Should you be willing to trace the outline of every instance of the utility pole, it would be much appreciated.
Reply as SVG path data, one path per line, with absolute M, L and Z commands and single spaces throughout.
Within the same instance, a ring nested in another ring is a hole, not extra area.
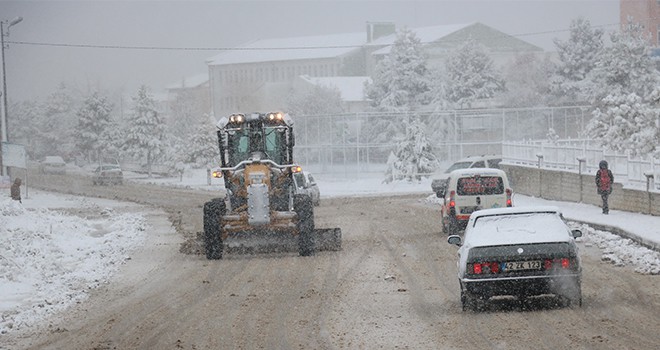
M 3 103 L 2 110 L 2 117 L 0 123 L 0 163 L 1 175 L 3 176 L 7 175 L 7 167 L 3 164 L 2 155 L 2 142 L 8 142 L 7 125 L 8 104 L 7 93 L 5 58 L 5 36 L 9 37 L 9 28 L 21 22 L 24 19 L 21 17 L 17 17 L 10 21 L 6 20 L 0 22 L 0 47 L 2 62 L 2 99 Z M 5 24 L 7 29 L 5 34 Z

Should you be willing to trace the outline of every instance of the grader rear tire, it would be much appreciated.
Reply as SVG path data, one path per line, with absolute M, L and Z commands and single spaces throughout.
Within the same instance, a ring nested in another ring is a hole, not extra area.
M 223 199 L 217 198 L 205 203 L 203 211 L 204 236 L 206 257 L 210 260 L 217 260 L 222 258 L 223 251 L 222 230 L 222 216 L 224 216 L 226 212 L 226 205 Z

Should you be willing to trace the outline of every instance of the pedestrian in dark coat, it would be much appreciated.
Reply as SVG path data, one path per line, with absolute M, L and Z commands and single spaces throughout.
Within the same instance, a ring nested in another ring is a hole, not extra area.
M 16 178 L 14 182 L 11 186 L 10 189 L 10 193 L 11 197 L 13 200 L 17 200 L 22 203 L 21 196 L 20 192 L 21 180 L 20 178 Z
M 609 214 L 608 198 L 612 191 L 612 185 L 614 181 L 613 175 L 610 169 L 608 169 L 608 164 L 606 160 L 601 160 L 599 164 L 599 169 L 596 174 L 596 178 L 595 179 L 597 187 L 597 193 L 601 195 L 602 201 L 602 214 Z

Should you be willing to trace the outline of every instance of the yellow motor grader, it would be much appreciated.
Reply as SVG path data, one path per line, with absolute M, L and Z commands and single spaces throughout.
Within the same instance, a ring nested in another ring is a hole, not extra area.
M 213 176 L 223 178 L 227 194 L 225 198 L 217 198 L 205 203 L 203 212 L 204 218 L 204 240 L 207 259 L 222 259 L 223 250 L 236 248 L 240 251 L 257 252 L 288 251 L 297 246 L 300 256 L 308 256 L 319 250 L 341 250 L 341 232 L 340 228 L 316 229 L 314 223 L 314 208 L 311 197 L 306 194 L 297 193 L 292 174 L 303 170 L 293 160 L 293 148 L 295 144 L 292 120 L 288 115 L 280 112 L 267 113 L 235 114 L 222 118 L 217 125 L 217 132 L 222 165 Z

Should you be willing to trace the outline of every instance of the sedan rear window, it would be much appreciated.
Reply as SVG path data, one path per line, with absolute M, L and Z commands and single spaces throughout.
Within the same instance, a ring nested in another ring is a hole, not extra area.
M 498 176 L 475 176 L 469 177 L 459 178 L 457 182 L 457 195 L 487 195 L 500 194 L 504 193 L 504 187 L 502 178 Z
M 575 256 L 574 250 L 569 243 L 563 242 L 555 243 L 522 244 L 498 246 L 478 247 L 470 248 L 468 260 L 471 261 L 495 258 L 505 260 L 510 257 L 515 258 L 532 257 L 536 256 L 549 257 L 564 257 Z

